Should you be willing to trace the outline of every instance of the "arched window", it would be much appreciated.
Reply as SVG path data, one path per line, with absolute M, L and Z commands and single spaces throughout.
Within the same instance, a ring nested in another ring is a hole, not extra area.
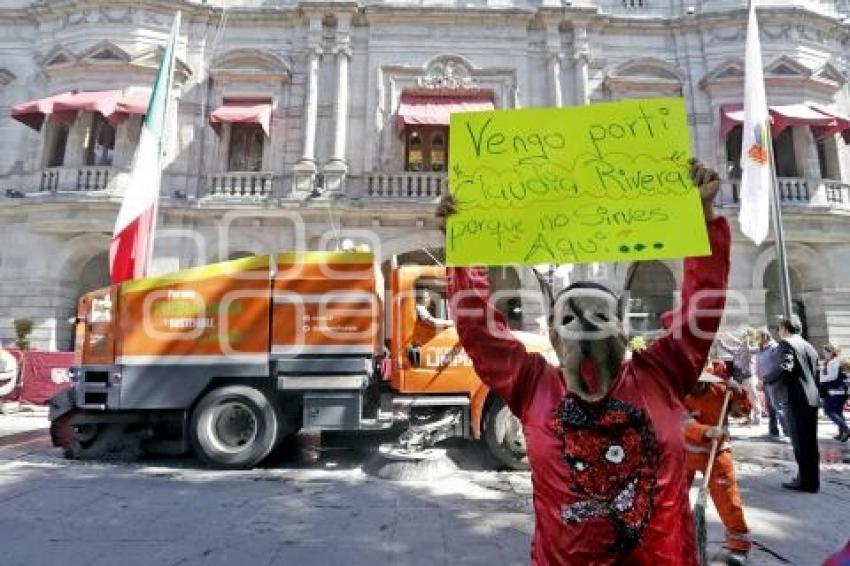
M 627 290 L 630 294 L 630 317 L 631 331 L 636 334 L 656 332 L 662 328 L 660 320 L 661 314 L 673 308 L 675 304 L 676 281 L 674 276 L 666 265 L 659 261 L 636 262 L 631 268 L 627 281 Z
M 498 268 L 492 268 L 488 270 L 488 276 L 492 293 L 495 300 L 495 306 L 505 317 L 510 327 L 515 330 L 521 330 L 523 320 L 522 301 L 518 292 L 522 287 L 520 279 L 515 268 L 503 266 Z
M 109 257 L 108 252 L 103 252 L 91 257 L 83 266 L 78 281 L 78 296 L 81 296 L 89 292 L 104 288 L 111 284 L 109 273 Z

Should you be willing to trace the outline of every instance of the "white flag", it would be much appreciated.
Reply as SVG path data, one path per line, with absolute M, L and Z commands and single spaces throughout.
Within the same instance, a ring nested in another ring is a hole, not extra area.
M 742 141 L 741 162 L 742 176 L 740 198 L 741 202 L 739 220 L 742 233 L 759 245 L 763 242 L 768 233 L 770 214 L 771 166 L 772 152 L 770 146 L 770 119 L 765 93 L 762 58 L 755 6 L 755 0 L 751 0 L 746 47 L 744 109 L 744 119 Z

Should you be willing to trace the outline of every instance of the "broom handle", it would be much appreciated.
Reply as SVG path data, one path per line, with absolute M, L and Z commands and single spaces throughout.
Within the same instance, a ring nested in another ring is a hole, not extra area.
M 705 494 L 708 490 L 710 478 L 722 436 L 713 439 L 709 459 L 705 473 L 703 486 L 700 493 L 700 497 L 705 497 Z M 727 385 L 727 388 L 722 407 L 718 424 L 718 428 L 722 428 L 724 424 L 727 410 L 732 394 L 731 388 Z

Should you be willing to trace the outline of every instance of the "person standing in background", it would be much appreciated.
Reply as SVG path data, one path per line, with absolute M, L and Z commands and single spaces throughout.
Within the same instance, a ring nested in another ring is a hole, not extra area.
M 759 382 L 757 387 L 764 392 L 764 404 L 767 411 L 768 419 L 769 434 L 772 439 L 778 440 L 787 435 L 787 428 L 781 406 L 776 402 L 773 388 L 764 383 L 766 376 L 773 372 L 778 364 L 777 355 L 778 344 L 773 339 L 767 327 L 762 327 L 756 331 L 757 343 L 756 364 L 756 372 Z
M 795 315 L 790 319 L 784 319 L 780 322 L 778 330 L 781 341 L 777 349 L 778 361 L 777 367 L 765 378 L 766 383 L 774 388 L 777 401 L 782 405 L 798 466 L 798 475 L 793 481 L 781 483 L 784 488 L 796 491 L 815 493 L 819 491 L 819 454 L 817 436 L 817 427 L 819 400 L 818 387 L 818 354 L 814 347 L 800 336 L 801 323 Z
M 825 413 L 829 419 L 833 421 L 838 428 L 838 435 L 833 438 L 845 443 L 850 437 L 850 430 L 843 414 L 844 407 L 848 399 L 848 388 L 847 377 L 842 368 L 842 363 L 840 359 L 840 350 L 835 346 L 827 344 L 824 348 L 825 358 L 820 378 L 821 386 L 821 395 L 823 399 Z
M 754 332 L 751 328 L 746 328 L 739 339 L 727 333 L 725 337 L 728 341 L 724 341 L 724 336 L 720 336 L 718 340 L 720 347 L 733 356 L 733 372 L 732 377 L 740 383 L 746 393 L 751 409 L 747 416 L 747 424 L 759 425 L 762 409 L 760 400 L 758 396 L 756 379 L 753 370 L 753 355 L 757 350 L 750 345 Z

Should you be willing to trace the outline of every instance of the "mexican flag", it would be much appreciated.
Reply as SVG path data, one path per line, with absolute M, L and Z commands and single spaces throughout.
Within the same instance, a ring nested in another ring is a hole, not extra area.
M 180 26 L 181 17 L 179 11 L 174 19 L 169 40 L 154 84 L 125 193 L 114 229 L 110 246 L 109 268 L 112 283 L 116 284 L 127 280 L 146 276 L 152 255 L 161 179 L 163 150 L 162 145 L 167 115 L 167 106 L 175 63 L 175 45 Z

